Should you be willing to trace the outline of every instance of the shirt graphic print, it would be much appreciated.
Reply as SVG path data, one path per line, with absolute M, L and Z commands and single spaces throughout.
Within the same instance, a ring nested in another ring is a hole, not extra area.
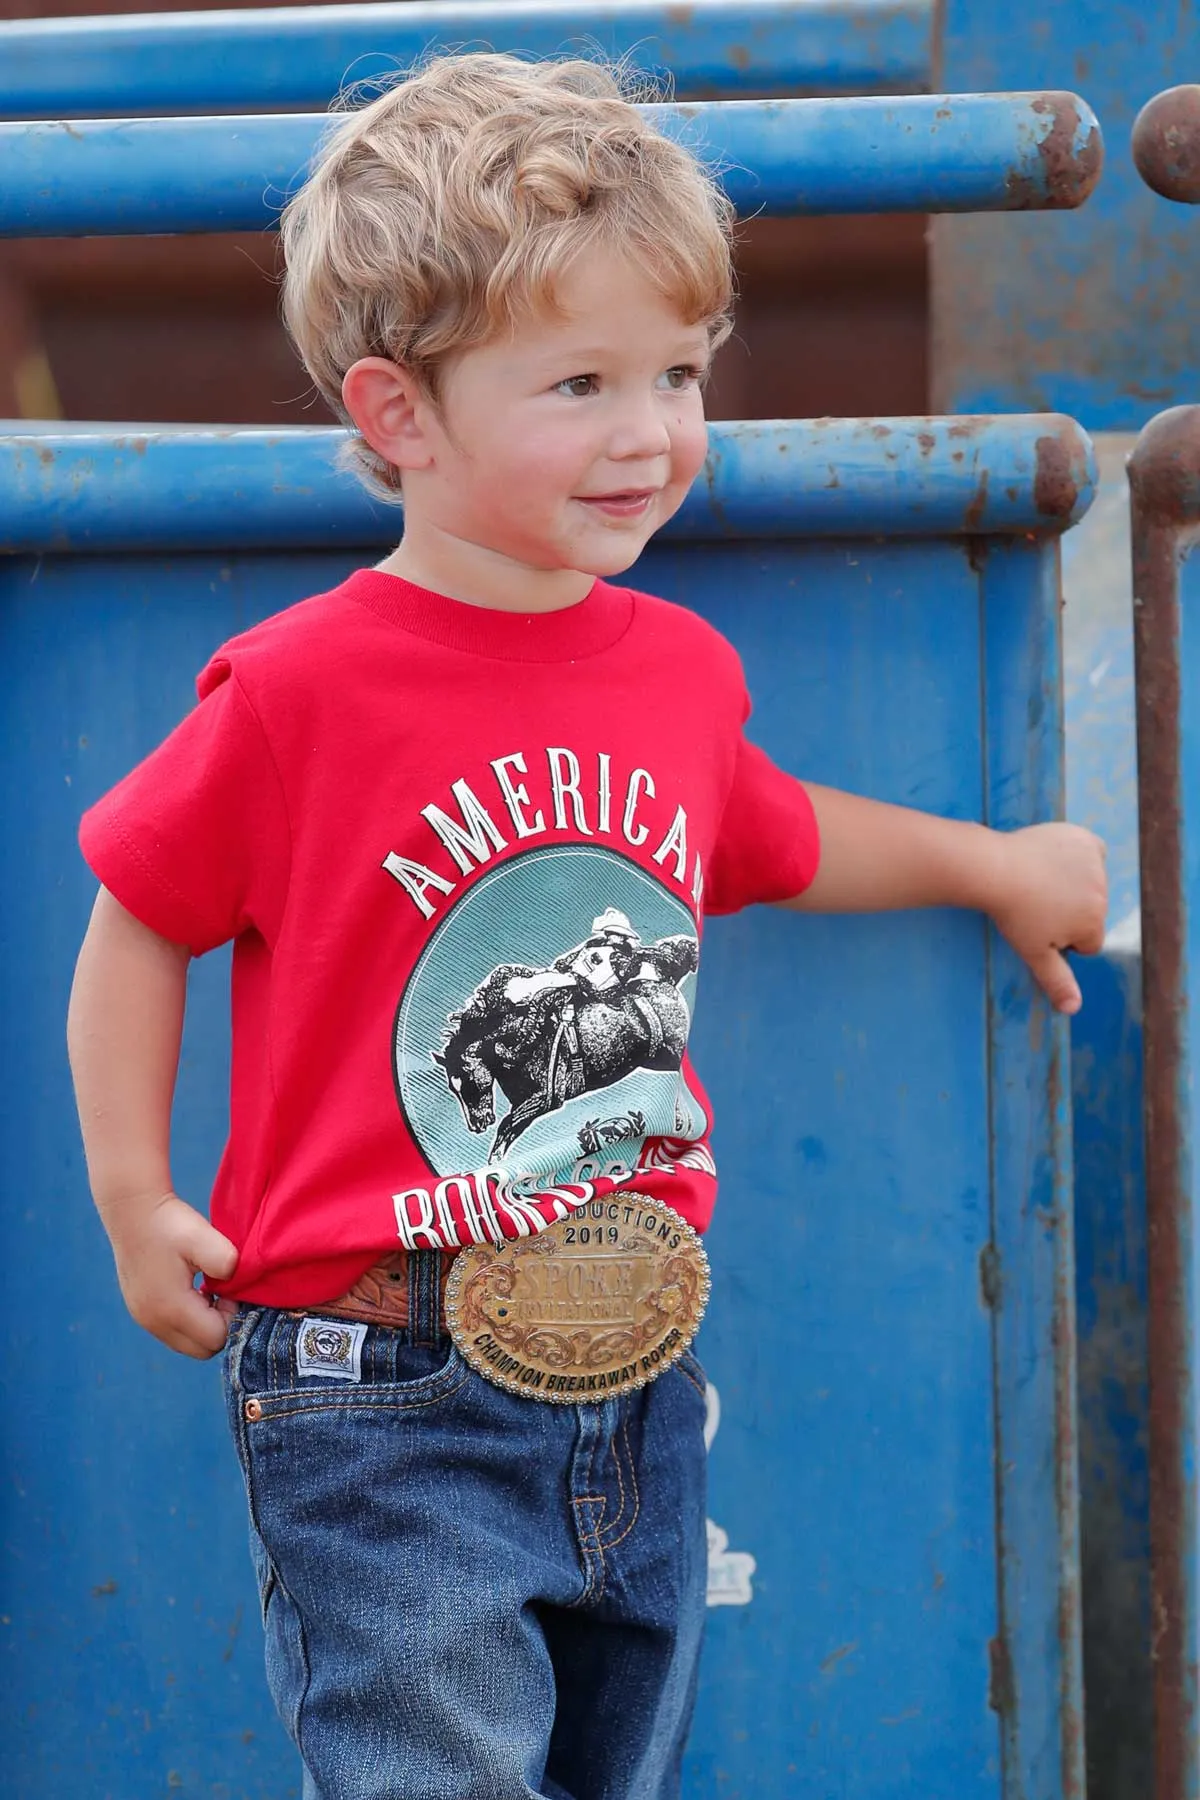
M 674 1140 L 680 1151 L 704 1138 L 710 1125 L 701 1098 L 689 1087 L 684 1062 L 700 953 L 694 923 L 687 907 L 633 860 L 603 847 L 573 845 L 527 851 L 484 874 L 457 901 L 435 931 L 406 984 L 395 1015 L 393 1061 L 397 1096 L 409 1130 L 431 1169 L 461 1188 L 491 1178 L 531 1190 L 624 1178 L 637 1167 L 649 1140 Z M 398 1221 L 437 1229 L 438 1193 L 421 1187 L 396 1196 Z

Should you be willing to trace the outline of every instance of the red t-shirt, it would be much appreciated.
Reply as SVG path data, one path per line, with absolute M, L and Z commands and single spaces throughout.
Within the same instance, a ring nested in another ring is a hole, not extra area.
M 147 927 L 199 954 L 233 939 L 231 1129 L 212 1197 L 212 1222 L 239 1247 L 239 1268 L 221 1293 L 274 1305 L 307 1306 L 341 1295 L 372 1262 L 400 1247 L 442 1247 L 527 1234 L 623 1184 L 665 1200 L 703 1231 L 716 1198 L 708 1102 L 687 1053 L 703 915 L 795 896 L 815 875 L 818 831 L 805 790 L 742 736 L 749 707 L 737 654 L 716 631 L 682 607 L 598 581 L 580 604 L 549 615 L 511 615 L 450 600 L 367 569 L 225 644 L 198 679 L 200 703 L 157 750 L 83 817 L 80 843 L 99 880 Z

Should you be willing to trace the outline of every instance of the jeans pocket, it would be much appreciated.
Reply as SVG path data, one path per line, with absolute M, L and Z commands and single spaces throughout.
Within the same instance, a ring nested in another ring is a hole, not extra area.
M 473 1374 L 449 1337 L 416 1343 L 407 1329 L 364 1324 L 264 1310 L 227 1361 L 231 1391 L 243 1440 L 247 1425 L 300 1413 L 431 1406 L 457 1392 Z

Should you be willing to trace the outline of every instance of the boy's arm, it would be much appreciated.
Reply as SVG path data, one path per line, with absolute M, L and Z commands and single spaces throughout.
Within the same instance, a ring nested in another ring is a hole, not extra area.
M 224 1319 L 192 1285 L 197 1271 L 226 1280 L 237 1265 L 235 1246 L 173 1192 L 169 1156 L 170 1115 L 178 1064 L 190 953 L 144 926 L 101 887 L 77 964 L 68 1017 L 68 1045 L 92 1193 L 114 1251 L 123 1296 L 134 1319 L 174 1349 L 200 1359 L 217 1353 L 225 1339 Z
M 1092 832 L 1067 824 L 1044 824 L 1004 834 L 976 824 L 946 819 L 806 783 L 821 835 L 821 861 L 812 886 L 785 905 L 800 911 L 863 912 L 934 906 L 966 907 L 986 912 L 1026 962 L 1056 1009 L 1073 1014 L 1082 1002 L 1078 985 L 1061 951 L 1098 952 L 1103 943 L 1107 898 L 1104 845 Z

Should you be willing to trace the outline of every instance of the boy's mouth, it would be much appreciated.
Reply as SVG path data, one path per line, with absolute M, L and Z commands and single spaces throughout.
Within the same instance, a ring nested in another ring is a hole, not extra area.
M 581 502 L 614 517 L 638 517 L 648 509 L 658 490 L 626 490 L 603 495 L 576 496 Z

